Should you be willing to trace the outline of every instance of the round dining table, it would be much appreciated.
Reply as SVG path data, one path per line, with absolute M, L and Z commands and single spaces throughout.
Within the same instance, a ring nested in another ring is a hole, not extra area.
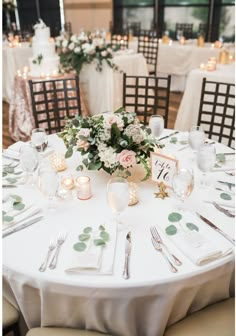
M 179 133 L 160 141 L 166 146 L 162 150 L 178 160 L 180 166 L 191 168 L 194 174 L 194 186 L 192 194 L 184 203 L 184 208 L 179 209 L 179 202 L 168 188 L 169 197 L 157 198 L 158 190 L 157 183 L 151 180 L 139 182 L 139 174 L 133 173 L 130 179 L 138 184 L 138 203 L 125 209 L 121 215 L 123 224 L 117 230 L 112 211 L 108 205 L 106 191 L 109 175 L 101 171 L 76 171 L 77 165 L 81 163 L 81 155 L 77 152 L 67 160 L 67 171 L 58 173 L 60 181 L 65 175 L 71 174 L 75 179 L 79 176 L 90 176 L 92 196 L 88 201 L 77 198 L 76 188 L 72 190 L 72 196 L 64 199 L 57 197 L 55 210 L 49 210 L 47 198 L 36 185 L 20 184 L 15 188 L 4 188 L 3 201 L 11 194 L 22 196 L 23 203 L 42 209 L 43 219 L 19 231 L 4 237 L 2 241 L 3 263 L 3 295 L 20 310 L 28 328 L 48 326 L 68 327 L 94 330 L 119 336 L 162 336 L 166 327 L 182 319 L 187 315 L 230 296 L 234 288 L 234 245 L 199 218 L 196 212 L 201 214 L 232 238 L 234 237 L 234 219 L 217 210 L 212 203 L 217 200 L 233 211 L 234 194 L 226 187 L 234 185 L 234 177 L 229 175 L 229 169 L 223 166 L 207 174 L 209 185 L 205 190 L 200 186 L 201 174 L 196 165 L 191 148 L 183 144 L 189 134 Z M 110 239 L 102 250 L 102 266 L 94 272 L 81 264 L 81 253 L 73 248 L 85 227 L 97 228 L 101 225 L 108 228 Z M 160 251 L 154 249 L 151 239 L 150 227 L 156 226 L 164 242 L 172 253 L 182 262 L 181 266 L 175 266 L 178 272 L 172 273 L 167 262 Z M 56 269 L 47 268 L 45 272 L 40 272 L 39 268 L 45 258 L 50 241 L 57 238 L 60 232 L 66 232 L 66 238 L 61 247 Z M 228 252 L 219 254 L 217 258 L 200 263 L 191 253 L 191 244 L 195 245 L 196 240 L 200 240 L 207 250 L 209 246 Z M 173 212 L 182 214 L 183 219 L 175 236 L 166 235 L 166 228 L 171 224 L 169 217 Z M 126 246 L 126 235 L 131 232 L 130 275 L 129 279 L 124 279 L 123 274 Z M 48 149 L 63 153 L 66 151 L 63 141 L 56 135 L 50 135 Z M 234 150 L 218 143 L 214 145 L 218 154 L 227 153 L 224 158 L 234 160 Z M 188 230 L 184 223 L 191 221 L 200 232 Z M 184 249 L 178 238 L 186 235 L 190 239 Z M 222 193 L 232 195 L 225 200 L 221 198 Z M 164 130 L 162 136 L 170 134 L 174 130 Z M 14 162 L 3 158 L 3 164 Z M 215 184 L 223 182 L 217 189 Z

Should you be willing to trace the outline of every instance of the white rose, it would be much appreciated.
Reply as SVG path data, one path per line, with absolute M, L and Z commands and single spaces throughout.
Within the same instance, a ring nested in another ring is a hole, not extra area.
M 81 49 L 80 47 L 76 47 L 74 50 L 75 53 L 80 53 Z
M 67 40 L 63 40 L 62 45 L 65 49 L 66 48 L 68 44 L 68 41 Z
M 95 51 L 94 46 L 89 43 L 84 43 L 82 46 L 82 48 L 84 52 L 85 53 L 89 54 L 89 53 L 91 54 Z
M 109 128 L 111 128 L 112 124 L 116 123 L 118 128 L 121 130 L 123 129 L 124 125 L 124 123 L 122 119 L 114 114 L 110 114 L 108 115 L 107 115 L 105 119 L 106 125 Z
M 77 42 L 77 38 L 75 34 L 71 36 L 70 40 L 73 42 Z

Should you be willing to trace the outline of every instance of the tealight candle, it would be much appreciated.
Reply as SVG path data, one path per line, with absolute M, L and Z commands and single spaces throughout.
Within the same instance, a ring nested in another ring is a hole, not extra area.
M 81 176 L 77 178 L 75 182 L 77 191 L 77 198 L 82 200 L 86 200 L 90 198 L 92 195 L 91 196 L 91 191 L 90 178 L 87 176 Z
M 40 78 L 45 78 L 45 74 L 43 72 L 40 74 Z
M 173 45 L 172 44 L 172 40 L 169 41 L 169 46 Z
M 233 55 L 231 54 L 229 54 L 229 61 L 232 62 L 233 60 Z
M 211 44 L 211 48 L 214 48 L 214 44 Z
M 56 77 L 58 74 L 57 70 L 53 70 L 52 75 L 54 77 Z
M 74 182 L 73 178 L 69 176 L 64 176 L 66 177 L 63 177 L 61 181 L 61 185 L 64 189 L 68 190 L 72 190 L 74 187 Z
M 21 74 L 21 71 L 19 70 L 17 70 L 17 76 L 19 77 L 23 76 Z
M 50 73 L 46 74 L 46 79 L 49 80 L 50 78 L 50 74 L 48 74 Z
M 64 154 L 56 152 L 49 157 L 51 165 L 54 170 L 58 172 L 63 171 L 67 168 L 66 162 Z
M 203 70 L 205 70 L 205 64 L 203 63 L 200 64 L 200 69 Z
M 180 40 L 180 44 L 183 45 L 185 44 L 185 37 L 183 36 L 181 36 Z
M 28 66 L 24 66 L 23 68 L 23 72 L 26 73 L 28 72 Z

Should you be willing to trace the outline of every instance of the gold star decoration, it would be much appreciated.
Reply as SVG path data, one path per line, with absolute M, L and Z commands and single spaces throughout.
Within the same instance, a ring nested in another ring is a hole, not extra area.
M 158 189 L 159 187 L 159 192 L 155 193 L 154 194 L 156 198 L 166 199 L 164 198 L 169 197 L 169 195 L 167 191 L 166 192 L 167 186 L 162 182 L 158 183 L 157 182 Z

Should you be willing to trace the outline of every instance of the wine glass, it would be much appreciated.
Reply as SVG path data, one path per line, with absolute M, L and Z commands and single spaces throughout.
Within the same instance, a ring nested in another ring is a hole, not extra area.
M 40 189 L 47 197 L 48 195 L 48 209 L 55 209 L 54 198 L 57 192 L 59 185 L 58 176 L 56 172 L 52 169 L 48 169 L 43 169 L 40 174 L 40 181 L 39 186 L 40 184 Z
M 37 152 L 33 146 L 31 144 L 27 143 L 27 144 L 22 145 L 19 152 L 20 152 L 20 163 L 22 168 L 27 174 L 27 180 L 30 180 L 33 187 L 34 183 L 33 178 L 33 174 L 36 170 L 38 166 L 39 160 Z
M 194 160 L 197 150 L 203 145 L 205 141 L 205 133 L 202 127 L 200 126 L 192 126 L 190 131 L 188 141 L 190 146 L 193 150 L 194 155 L 193 158 Z
M 164 120 L 162 116 L 160 115 L 152 115 L 149 120 L 149 128 L 151 129 L 153 137 L 159 137 L 162 133 L 164 129 Z
M 108 181 L 107 188 L 107 197 L 108 203 L 110 207 L 115 214 L 115 221 L 119 229 L 123 228 L 122 227 L 122 221 L 120 220 L 120 216 L 121 212 L 125 210 L 125 209 L 128 205 L 129 199 L 129 188 L 127 180 L 121 177 L 113 177 Z
M 32 130 L 31 141 L 32 143 L 35 147 L 38 152 L 42 152 L 45 151 L 48 145 L 48 142 L 47 135 L 44 129 L 40 128 L 37 128 Z
M 177 35 L 176 35 L 178 42 L 180 40 L 183 35 L 183 30 L 178 29 L 177 31 Z
M 199 169 L 203 172 L 200 184 L 203 188 L 207 187 L 206 173 L 211 171 L 215 164 L 216 160 L 216 152 L 215 148 L 212 144 L 206 143 L 200 147 L 197 153 L 197 165 Z
M 179 168 L 173 176 L 172 183 L 172 187 L 175 195 L 181 202 L 181 206 L 178 208 L 181 210 L 183 209 L 183 205 L 185 200 L 186 199 L 190 196 L 193 190 L 194 184 L 194 178 L 193 174 L 191 170 L 186 168 Z

